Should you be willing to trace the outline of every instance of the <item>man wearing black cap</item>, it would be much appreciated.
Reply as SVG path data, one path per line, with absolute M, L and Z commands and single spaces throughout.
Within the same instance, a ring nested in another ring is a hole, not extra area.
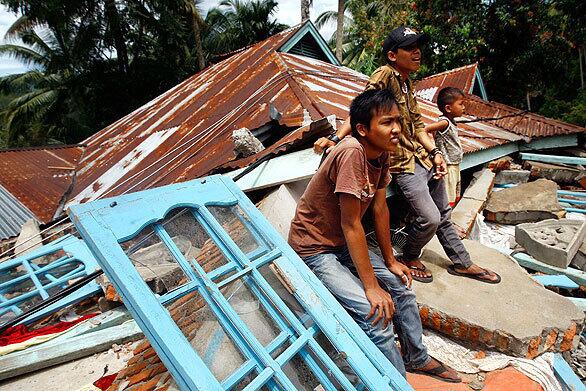
M 409 28 L 403 26 L 393 30 L 383 43 L 383 53 L 388 63 L 375 70 L 365 89 L 390 89 L 396 97 L 402 118 L 402 131 L 397 151 L 390 159 L 390 170 L 393 174 L 393 185 L 405 198 L 409 204 L 414 216 L 414 222 L 407 227 L 407 241 L 404 247 L 402 260 L 411 270 L 413 279 L 422 282 L 430 282 L 434 279 L 419 259 L 422 249 L 436 233 L 446 253 L 454 265 L 448 268 L 449 273 L 489 283 L 500 283 L 500 276 L 473 263 L 469 255 L 450 220 L 451 211 L 443 183 L 439 180 L 447 173 L 446 164 L 441 153 L 435 146 L 433 141 L 425 131 L 420 112 L 409 75 L 419 70 L 421 58 L 420 46 L 428 42 L 430 37 L 426 34 L 420 34 Z M 350 133 L 350 118 L 331 137 L 318 139 L 313 147 L 318 153 L 334 145 L 342 138 Z

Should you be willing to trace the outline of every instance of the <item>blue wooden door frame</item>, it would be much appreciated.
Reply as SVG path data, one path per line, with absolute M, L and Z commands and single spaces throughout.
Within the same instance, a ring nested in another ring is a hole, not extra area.
M 229 389 L 243 376 L 253 370 L 257 373 L 256 377 L 245 389 L 257 389 L 266 384 L 271 389 L 294 389 L 282 370 L 282 366 L 298 352 L 326 389 L 333 389 L 333 385 L 308 353 L 309 348 L 324 364 L 338 383 L 345 389 L 355 389 L 312 337 L 321 330 L 337 350 L 344 353 L 346 360 L 366 388 L 373 390 L 411 390 L 410 386 L 315 276 L 235 184 L 226 177 L 212 176 L 206 178 L 70 207 L 69 213 L 72 220 L 126 305 L 181 389 L 191 390 Z M 191 208 L 194 216 L 229 262 L 228 267 L 237 272 L 229 278 L 243 277 L 283 331 L 268 347 L 262 347 L 219 291 L 220 286 L 212 281 L 222 267 L 207 274 L 195 260 L 186 260 L 159 222 L 172 210 L 181 207 Z M 162 304 L 191 290 L 197 290 L 212 310 L 220 323 L 248 360 L 234 375 L 220 383 L 191 346 Z M 140 276 L 119 243 L 131 239 L 151 224 L 190 280 L 188 284 L 160 298 L 155 297 Z M 237 204 L 247 218 L 242 220 L 259 242 L 268 244 L 253 257 L 243 252 L 209 211 L 208 206 L 229 206 Z M 294 295 L 313 322 L 313 326 L 305 327 L 285 305 L 257 269 L 268 262 L 273 262 L 294 290 Z M 276 359 L 271 359 L 270 350 L 286 339 L 292 344 Z M 273 312 L 267 304 L 276 306 Z
M 0 284 L 0 314 L 10 311 L 19 316 L 23 311 L 17 307 L 29 299 L 39 296 L 44 300 L 50 297 L 48 290 L 55 287 L 60 288 L 68 287 L 70 280 L 85 276 L 99 269 L 98 263 L 84 242 L 76 237 L 68 235 L 62 237 L 13 259 L 0 264 L 0 273 L 7 273 L 11 269 L 19 267 L 28 273 Z M 102 291 L 97 283 L 92 282 L 82 288 L 23 320 L 19 323 L 28 323 L 46 316 L 55 311 Z M 31 280 L 34 285 L 35 289 L 12 298 L 8 299 L 4 297 L 3 292 L 21 284 L 26 280 Z M 66 255 L 61 258 L 42 266 L 36 265 L 33 261 L 38 258 L 53 254 L 62 250 Z M 73 262 L 79 264 L 76 268 L 62 275 L 56 276 L 50 272 Z M 49 282 L 41 281 L 41 275 Z

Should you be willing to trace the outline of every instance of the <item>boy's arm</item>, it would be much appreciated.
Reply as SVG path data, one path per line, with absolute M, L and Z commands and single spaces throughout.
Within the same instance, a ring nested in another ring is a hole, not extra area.
M 368 254 L 368 250 L 365 233 L 362 225 L 360 215 L 361 209 L 360 200 L 353 195 L 345 193 L 339 193 L 340 206 L 341 210 L 341 225 L 352 260 L 357 270 L 360 279 L 364 286 L 366 296 L 372 308 L 366 318 L 372 317 L 375 313 L 377 314 L 372 323 L 373 325 L 377 323 L 382 319 L 384 328 L 389 324 L 394 313 L 394 305 L 390 294 L 379 286 Z
M 390 215 L 386 200 L 386 188 L 376 190 L 372 204 L 374 220 L 374 226 L 376 238 L 384 260 L 387 267 L 393 273 L 400 277 L 403 282 L 410 288 L 412 278 L 411 274 L 407 266 L 397 261 L 394 256 L 392 248 L 390 229 Z
M 433 156 L 432 160 L 434 165 L 436 169 L 434 176 L 437 180 L 447 174 L 447 166 L 442 154 L 438 153 Z M 418 140 L 426 150 L 427 152 L 431 152 L 436 147 L 434 142 L 426 131 L 422 131 L 415 134 Z
M 425 126 L 425 131 L 428 133 L 434 133 L 444 131 L 449 125 L 448 121 L 446 120 L 441 120 Z
M 320 137 L 314 144 L 314 153 L 321 154 L 325 149 L 329 154 L 329 150 L 337 144 L 333 141 L 326 137 Z M 348 116 L 344 123 L 339 127 L 335 133 L 339 140 L 343 139 L 345 137 L 351 133 L 350 116 Z

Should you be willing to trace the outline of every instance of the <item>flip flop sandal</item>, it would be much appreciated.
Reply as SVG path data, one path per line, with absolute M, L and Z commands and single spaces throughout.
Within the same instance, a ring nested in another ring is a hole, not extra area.
M 428 370 L 414 369 L 409 370 L 410 373 L 420 374 L 432 377 L 439 380 L 452 383 L 458 383 L 463 382 L 461 378 L 456 379 L 448 378 L 440 376 L 440 375 L 449 371 L 441 362 L 439 362 L 440 365 L 434 368 Z
M 498 279 L 494 280 L 489 280 L 482 277 L 490 276 L 489 272 L 485 270 L 483 272 L 471 274 L 458 272 L 453 265 L 449 265 L 447 269 L 448 273 L 452 275 L 464 277 L 483 282 L 490 284 L 497 284 L 501 281 L 501 277 L 495 273 Z
M 413 280 L 423 283 L 431 283 L 433 280 L 433 276 L 426 276 L 422 277 L 411 274 Z M 409 270 L 414 270 L 422 272 L 426 272 L 427 270 L 426 266 L 421 267 L 413 266 L 408 266 Z

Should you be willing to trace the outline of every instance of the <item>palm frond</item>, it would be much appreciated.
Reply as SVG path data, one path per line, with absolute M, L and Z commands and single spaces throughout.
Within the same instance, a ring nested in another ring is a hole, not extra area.
M 23 46 L 11 44 L 0 45 L 0 53 L 16 59 L 26 65 L 36 65 L 43 66 L 47 64 L 47 59 L 41 54 L 30 48 Z
M 22 15 L 9 27 L 4 36 L 4 39 L 8 41 L 14 41 L 20 39 L 20 34 L 26 31 L 34 30 L 34 28 L 39 26 L 39 23 L 35 21 L 30 19 L 27 15 Z

